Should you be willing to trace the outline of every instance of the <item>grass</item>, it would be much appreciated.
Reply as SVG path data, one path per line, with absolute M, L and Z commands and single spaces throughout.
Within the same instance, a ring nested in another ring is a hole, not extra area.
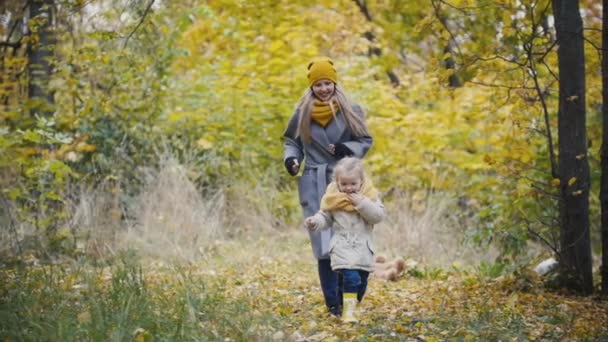
M 50 265 L 3 270 L 3 279 L 9 280 L 3 283 L 1 291 L 2 305 L 0 309 L 0 340 L 41 341 L 47 340 L 62 341 L 92 340 L 97 341 L 121 341 L 133 339 L 136 334 L 154 336 L 154 340 L 223 340 L 227 338 L 242 340 L 264 336 L 263 332 L 257 331 L 256 327 L 273 324 L 272 318 L 263 314 L 253 315 L 246 298 L 231 298 L 224 296 L 224 282 L 179 266 L 159 268 L 144 267 L 134 254 L 124 254 L 104 266 L 75 262 L 68 265 Z
M 6 267 L 2 269 L 0 320 L 0 340 L 39 341 L 51 340 L 72 341 L 77 340 L 110 341 L 139 340 L 170 341 L 228 341 L 305 340 L 403 341 L 408 339 L 470 341 L 505 340 L 568 340 L 593 341 L 608 337 L 608 305 L 593 298 L 577 297 L 546 291 L 539 280 L 525 290 L 517 289 L 517 279 L 510 275 L 488 280 L 483 274 L 473 275 L 451 271 L 435 276 L 439 269 L 433 266 L 424 278 L 407 274 L 396 282 L 386 282 L 372 277 L 368 294 L 361 306 L 360 325 L 346 326 L 326 314 L 317 281 L 315 264 L 304 231 L 295 231 L 288 234 L 276 234 L 255 240 L 219 242 L 213 256 L 195 263 L 166 263 L 161 261 L 143 260 L 134 253 L 123 253 L 102 263 L 82 260 L 47 265 Z
M 79 259 L 63 259 L 45 263 L 31 256 L 23 257 L 20 262 L 0 265 L 0 341 L 126 341 L 265 341 L 269 340 L 316 341 L 408 341 L 568 340 L 589 341 L 608 339 L 608 305 L 593 298 L 583 298 L 547 291 L 539 279 L 526 273 L 519 276 L 504 264 L 489 262 L 491 254 L 479 254 L 458 244 L 464 233 L 448 200 L 438 198 L 425 201 L 424 207 L 407 205 L 412 199 L 397 197 L 387 204 L 388 218 L 375 228 L 376 249 L 390 257 L 397 256 L 413 261 L 404 276 L 396 282 L 386 282 L 372 276 L 367 296 L 361 305 L 360 325 L 346 326 L 329 316 L 325 310 L 307 234 L 301 226 L 291 227 L 276 222 L 269 207 L 257 206 L 246 198 L 265 198 L 267 188 L 234 187 L 211 193 L 197 191 L 185 175 L 187 171 L 169 157 L 158 170 L 151 170 L 144 190 L 128 208 L 117 208 L 116 191 L 99 189 L 82 193 L 74 207 L 71 227 L 91 235 L 91 243 L 82 247 Z M 111 214 L 127 210 L 132 220 L 127 226 L 117 227 Z M 230 191 L 240 194 L 241 201 L 230 201 Z M 228 210 L 239 215 L 226 220 Z

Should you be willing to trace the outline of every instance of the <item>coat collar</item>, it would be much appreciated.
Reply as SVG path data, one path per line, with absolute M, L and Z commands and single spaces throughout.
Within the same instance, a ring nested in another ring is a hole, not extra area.
M 342 141 L 342 137 L 346 132 L 346 123 L 343 115 L 340 111 L 336 115 L 325 128 L 321 126 L 317 123 L 313 121 L 311 124 L 311 140 L 328 149 L 329 145 L 338 143 Z

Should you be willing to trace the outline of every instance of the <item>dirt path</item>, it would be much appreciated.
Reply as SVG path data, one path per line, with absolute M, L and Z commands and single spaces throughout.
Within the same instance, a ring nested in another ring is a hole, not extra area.
M 255 242 L 250 250 L 242 256 L 234 255 L 232 267 L 224 268 L 230 274 L 226 289 L 229 297 L 247 297 L 253 310 L 272 315 L 278 322 L 279 329 L 272 333 L 277 340 L 315 341 L 362 340 L 428 341 L 447 340 L 475 341 L 480 340 L 558 340 L 562 339 L 595 340 L 608 337 L 608 306 L 591 298 L 564 296 L 546 291 L 535 276 L 505 276 L 495 279 L 488 279 L 478 274 L 463 272 L 449 272 L 438 269 L 421 269 L 406 275 L 395 282 L 388 282 L 371 276 L 367 295 L 359 309 L 360 323 L 355 325 L 346 325 L 329 315 L 325 310 L 316 272 L 316 266 L 305 235 L 295 234 L 293 236 Z

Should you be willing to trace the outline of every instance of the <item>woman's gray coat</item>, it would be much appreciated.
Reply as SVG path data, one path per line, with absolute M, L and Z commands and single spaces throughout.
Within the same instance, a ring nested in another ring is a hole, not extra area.
M 329 145 L 342 143 L 348 147 L 357 158 L 363 158 L 374 142 L 371 136 L 354 137 L 348 127 L 342 113 L 338 112 L 328 125 L 324 128 L 313 120 L 311 124 L 311 144 L 306 144 L 296 135 L 299 117 L 299 112 L 296 110 L 289 122 L 288 126 L 283 135 L 284 139 L 284 161 L 291 157 L 296 157 L 301 166 L 304 159 L 304 170 L 298 180 L 299 201 L 305 217 L 313 216 L 320 208 L 320 201 L 330 180 L 334 167 L 338 159 L 329 152 Z M 329 258 L 329 245 L 332 235 L 332 229 L 309 232 L 314 256 L 318 259 L 324 259 Z M 352 109 L 364 119 L 364 115 L 360 106 L 355 105 Z

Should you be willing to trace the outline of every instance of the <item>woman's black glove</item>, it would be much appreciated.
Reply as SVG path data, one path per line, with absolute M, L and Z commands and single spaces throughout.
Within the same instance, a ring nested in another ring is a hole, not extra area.
M 290 157 L 286 159 L 284 163 L 286 169 L 291 176 L 294 176 L 298 173 L 299 169 L 299 165 L 296 157 Z
M 335 143 L 335 153 L 334 151 L 335 156 L 339 159 L 341 159 L 345 157 L 353 156 L 354 152 L 348 148 L 345 144 L 341 143 L 337 143 L 336 145 Z

